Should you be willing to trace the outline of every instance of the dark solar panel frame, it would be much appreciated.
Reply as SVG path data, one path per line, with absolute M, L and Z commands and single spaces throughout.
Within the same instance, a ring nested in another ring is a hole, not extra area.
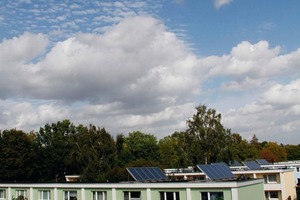
M 267 160 L 263 159 L 256 159 L 256 162 L 260 165 L 270 165 L 270 164 Z
M 262 169 L 260 165 L 255 161 L 244 161 L 243 164 L 249 168 L 251 170 L 258 170 Z
M 230 169 L 228 165 L 224 163 L 215 163 L 211 165 L 197 165 L 197 166 L 209 179 L 214 180 L 235 179 L 234 178 L 234 176 Z
M 127 170 L 136 181 L 151 181 L 164 180 L 167 178 L 163 171 L 158 167 L 128 167 Z

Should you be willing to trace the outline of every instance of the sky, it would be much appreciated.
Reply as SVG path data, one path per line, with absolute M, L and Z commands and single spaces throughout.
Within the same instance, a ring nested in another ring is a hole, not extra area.
M 103 127 L 112 135 L 137 131 L 155 135 L 159 139 L 178 131 L 187 130 L 186 121 L 196 113 L 195 107 L 204 104 L 209 108 L 213 108 L 222 115 L 221 123 L 233 133 L 239 133 L 244 139 L 251 140 L 254 133 L 260 141 L 269 141 L 286 144 L 300 144 L 300 22 L 299 18 L 300 1 L 296 0 L 215 0 L 91 0 L 1 0 L 0 4 L 0 130 L 16 128 L 26 131 L 37 131 L 46 124 L 69 119 L 73 124 L 94 125 Z

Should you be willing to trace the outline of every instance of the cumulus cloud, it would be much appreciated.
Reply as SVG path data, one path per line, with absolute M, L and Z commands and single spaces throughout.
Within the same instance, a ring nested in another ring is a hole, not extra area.
M 299 116 L 300 118 L 300 80 L 295 80 L 285 85 L 277 83 L 266 90 L 257 101 L 237 109 L 232 109 L 225 114 L 224 122 L 227 126 L 232 127 L 238 132 L 243 132 L 245 137 L 246 136 L 249 140 L 253 134 L 259 135 L 260 140 L 273 141 L 271 140 L 284 141 L 285 143 L 296 144 L 300 142 L 295 137 L 299 131 L 297 127 L 300 123 Z
M 0 129 L 11 128 L 19 128 L 29 131 L 42 125 L 67 118 L 76 123 L 93 124 L 103 126 L 113 133 L 125 133 L 136 130 L 153 133 L 160 137 L 186 128 L 185 120 L 194 114 L 194 107 L 201 103 L 207 103 L 218 110 L 222 110 L 224 125 L 250 139 L 254 133 L 262 140 L 273 138 L 279 141 L 292 143 L 297 141 L 288 140 L 287 135 L 299 133 L 300 97 L 299 92 L 300 84 L 299 77 L 300 49 L 283 54 L 279 46 L 271 47 L 267 41 L 259 41 L 255 44 L 244 40 L 232 48 L 230 52 L 221 56 L 214 55 L 200 58 L 191 52 L 187 44 L 174 33 L 169 31 L 161 21 L 152 17 L 134 15 L 110 26 L 100 27 L 103 32 L 93 33 L 78 33 L 57 42 L 51 41 L 50 37 L 64 34 L 65 29 L 57 29 L 49 35 L 25 32 L 16 37 L 3 40 L 0 44 Z M 116 6 L 122 9 L 129 6 L 123 2 L 123 5 L 105 5 L 105 7 Z M 225 101 L 230 103 L 224 108 Z M 145 6 L 137 3 L 137 7 Z M 77 9 L 74 4 L 71 9 Z
M 45 57 L 45 58 L 35 65 L 39 70 L 33 74 L 30 87 L 27 91 L 36 98 L 44 98 L 57 99 L 71 101 L 80 101 L 85 100 L 99 102 L 121 101 L 123 103 L 130 104 L 135 103 L 135 107 L 149 103 L 153 104 L 170 103 L 165 99 L 171 99 L 177 96 L 184 96 L 187 91 L 197 92 L 198 81 L 191 77 L 197 61 L 193 56 L 189 55 L 182 41 L 179 41 L 173 33 L 165 31 L 164 27 L 159 21 L 149 17 L 135 17 L 126 20 L 113 27 L 103 35 L 87 34 L 79 34 L 62 42 L 56 44 Z M 43 88 L 42 90 L 36 88 L 36 85 Z M 148 88 L 146 94 L 144 88 Z M 140 96 L 140 98 L 135 98 L 135 96 Z
M 100 120 L 110 127 L 111 120 L 117 122 L 116 127 L 122 127 L 126 130 L 133 127 L 143 128 L 149 125 L 149 130 L 156 124 L 167 131 L 167 127 L 175 127 L 185 121 L 184 113 L 189 113 L 193 108 L 184 111 L 185 106 L 191 103 L 200 91 L 199 85 L 201 80 L 195 72 L 197 71 L 198 59 L 189 51 L 184 42 L 178 39 L 174 33 L 168 32 L 162 23 L 156 19 L 145 15 L 124 20 L 118 24 L 110 27 L 104 34 L 88 34 L 80 33 L 75 36 L 57 43 L 46 53 L 35 62 L 34 57 L 44 52 L 47 39 L 42 35 L 26 33 L 17 38 L 5 41 L 1 44 L 3 57 L 7 57 L 6 52 L 14 51 L 15 45 L 26 44 L 21 53 L 13 54 L 4 62 L 8 63 L 12 60 L 19 60 L 19 62 L 12 62 L 8 71 L 3 71 L 2 77 L 6 77 L 6 81 L 14 84 L 0 88 L 0 92 L 3 98 L 8 98 L 12 96 L 17 96 L 21 98 L 47 100 L 56 103 L 52 106 L 46 105 L 33 106 L 29 103 L 23 113 L 18 116 L 18 122 L 13 121 L 19 128 L 30 120 L 43 122 L 53 118 L 45 119 L 42 110 L 46 110 L 49 116 L 70 116 L 74 120 L 83 118 L 88 119 L 92 122 Z M 34 43 L 37 50 L 27 51 Z M 35 41 L 27 42 L 21 42 L 29 38 Z M 65 104 L 67 108 L 61 110 Z M 167 126 L 169 120 L 173 122 Z M 34 116 L 30 113 L 39 113 Z M 83 117 L 78 113 L 84 113 Z
M 278 46 L 271 48 L 267 41 L 260 41 L 254 44 L 247 41 L 244 41 L 232 48 L 231 53 L 221 56 L 211 56 L 203 58 L 200 61 L 202 67 L 208 69 L 206 76 L 209 79 L 217 77 L 224 77 L 221 80 L 221 85 L 224 90 L 239 90 L 255 88 L 259 85 L 264 85 L 268 86 L 269 82 L 276 77 L 281 76 L 283 72 L 289 76 L 293 76 L 293 74 L 299 74 L 296 66 L 298 65 L 300 56 L 299 50 L 286 54 L 281 54 L 281 48 Z
M 300 103 L 300 79 L 297 79 L 286 85 L 279 84 L 279 83 L 274 85 L 265 92 L 262 97 L 261 100 L 262 103 L 267 104 L 280 105 L 287 106 L 296 105 Z

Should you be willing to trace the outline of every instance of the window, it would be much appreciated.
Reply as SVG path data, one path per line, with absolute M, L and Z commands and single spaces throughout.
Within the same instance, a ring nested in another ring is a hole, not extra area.
M 107 200 L 107 195 L 105 191 L 93 191 L 93 195 L 92 193 L 93 197 L 92 200 Z
M 124 194 L 124 200 L 141 200 L 141 192 L 137 191 L 125 191 Z
M 65 191 L 65 200 L 77 200 L 77 191 Z
M 180 192 L 160 192 L 160 200 L 180 200 L 179 193 Z
M 39 196 L 39 200 L 50 200 L 50 190 L 40 190 L 38 196 L 39 194 L 38 198 Z
M 275 174 L 271 174 L 273 175 L 264 175 L 264 182 L 267 183 L 277 183 L 277 179 Z
M 26 199 L 27 197 L 27 191 L 25 190 L 16 190 L 16 195 L 17 199 Z
M 0 189 L 0 200 L 2 200 L 6 198 L 6 191 L 4 189 Z
M 270 192 L 265 192 L 265 199 L 268 200 L 278 200 L 278 191 L 268 191 Z
M 223 192 L 201 192 L 201 200 L 224 200 L 224 197 Z

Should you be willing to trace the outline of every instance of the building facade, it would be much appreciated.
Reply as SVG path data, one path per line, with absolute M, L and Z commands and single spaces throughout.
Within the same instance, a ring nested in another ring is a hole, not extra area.
M 297 176 L 295 176 L 295 172 L 297 172 L 297 169 L 284 166 L 285 165 L 268 165 L 259 170 L 250 170 L 243 166 L 237 167 L 232 167 L 232 172 L 236 178 L 253 179 L 262 179 L 264 183 L 265 200 L 297 200 L 297 192 L 296 188 L 297 184 Z M 206 175 L 201 172 L 184 172 L 184 170 L 179 172 L 174 171 L 174 169 L 166 169 L 165 171 L 168 176 L 174 179 L 194 180 L 199 179 L 203 179 L 203 180 L 207 179 Z
M 222 181 L 218 182 L 206 181 L 176 182 L 159 182 L 149 183 L 135 182 L 113 183 L 0 183 L 0 200 L 13 200 L 19 197 L 23 197 L 28 200 L 254 200 L 264 200 L 264 194 L 263 179 L 252 179 L 254 180 L 232 181 Z

